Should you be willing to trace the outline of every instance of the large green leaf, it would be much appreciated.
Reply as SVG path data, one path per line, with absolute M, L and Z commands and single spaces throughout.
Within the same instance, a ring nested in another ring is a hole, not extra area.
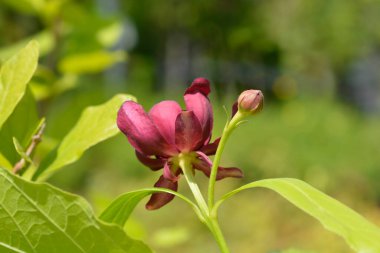
M 64 166 L 72 163 L 79 159 L 83 153 L 85 151 L 96 144 L 109 138 L 117 134 L 119 131 L 116 124 L 116 116 L 118 110 L 124 101 L 134 99 L 131 95 L 120 94 L 115 96 L 105 103 L 97 106 L 91 106 L 85 109 L 77 123 L 65 137 L 58 147 L 44 159 L 33 177 L 35 181 L 39 176 L 46 177 Z
M 13 175 L 5 170 L 0 168 L 0 252 L 26 252 L 45 253 L 61 252 L 80 253 L 102 253 L 106 252 L 121 253 L 147 253 L 151 252 L 148 247 L 141 242 L 133 240 L 126 235 L 121 227 L 105 223 L 96 219 L 88 203 L 84 199 L 62 191 L 45 183 L 33 183 L 25 181 L 17 176 Z
M 242 190 L 259 187 L 271 189 L 279 194 L 296 206 L 316 219 L 327 229 L 337 234 L 343 238 L 351 248 L 360 253 L 376 253 L 380 252 L 380 228 L 371 223 L 354 211 L 341 203 L 302 181 L 295 179 L 286 178 L 282 179 L 268 179 L 254 182 L 243 186 L 225 195 L 215 206 L 216 211 L 222 202 Z
M 194 203 L 184 196 L 176 192 L 169 190 L 165 188 L 147 188 L 139 190 L 130 192 L 123 194 L 115 199 L 102 213 L 99 218 L 104 221 L 117 224 L 123 227 L 136 206 L 142 199 L 151 194 L 156 192 L 160 192 L 169 193 L 175 195 L 180 198 L 186 202 L 196 211 L 197 215 L 201 214 L 200 213 L 199 209 Z
M 5 62 L 0 71 L 0 130 L 4 123 L 13 111 L 18 103 L 24 95 L 27 83 L 29 82 L 35 71 L 37 66 L 38 60 L 38 45 L 36 41 L 32 41 L 23 49 L 9 60 Z

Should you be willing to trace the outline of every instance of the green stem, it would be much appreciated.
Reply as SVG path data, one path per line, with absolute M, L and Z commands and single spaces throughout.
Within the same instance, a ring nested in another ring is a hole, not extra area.
M 199 188 L 194 179 L 191 162 L 191 157 L 186 156 L 186 154 L 180 154 L 179 159 L 179 164 L 184 174 L 186 180 L 193 194 L 198 206 L 200 210 L 200 215 L 197 215 L 200 217 L 201 221 L 205 223 L 213 235 L 222 253 L 230 253 L 227 245 L 221 230 L 219 226 L 217 217 L 215 214 L 211 215 L 209 209 L 203 196 Z
M 209 228 L 213 235 L 221 251 L 221 253 L 230 253 L 224 237 L 222 232 L 219 226 L 217 218 L 216 217 L 214 218 L 210 218 L 208 221 Z
M 179 158 L 179 165 L 181 168 L 184 174 L 186 180 L 190 188 L 199 207 L 204 217 L 204 218 L 209 216 L 209 210 L 201 192 L 199 188 L 194 179 L 191 162 L 191 160 L 183 154 L 181 154 Z
M 227 122 L 223 131 L 222 136 L 220 141 L 214 158 L 209 180 L 208 191 L 208 206 L 210 210 L 212 210 L 215 200 L 214 202 L 215 194 L 215 185 L 218 167 L 220 162 L 221 156 L 223 152 L 225 145 L 228 139 L 232 132 L 240 121 L 243 116 L 238 111 L 233 118 L 232 119 L 232 120 Z

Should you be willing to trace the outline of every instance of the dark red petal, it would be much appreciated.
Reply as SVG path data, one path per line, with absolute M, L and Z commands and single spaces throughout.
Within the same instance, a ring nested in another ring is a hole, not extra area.
M 173 165 L 167 162 L 166 162 L 164 166 L 163 175 L 165 179 L 170 180 L 174 182 L 178 181 L 179 177 L 180 176 L 176 176 L 177 173 L 176 172 L 178 168 L 173 167 Z M 175 170 L 174 174 L 173 171 L 173 170 Z
M 216 180 L 220 180 L 229 177 L 239 178 L 243 177 L 243 172 L 238 168 L 232 167 L 228 168 L 220 167 L 219 165 L 217 173 Z M 211 169 L 212 163 L 211 165 L 211 161 L 206 155 L 206 159 L 204 155 L 201 155 L 201 152 L 197 152 L 200 156 L 198 160 L 197 161 L 193 163 L 195 169 L 201 170 L 207 177 L 209 177 L 211 173 Z
M 175 144 L 175 122 L 178 115 L 182 110 L 178 103 L 174 101 L 163 101 L 153 106 L 149 113 L 149 115 L 158 130 L 168 143 Z
M 155 210 L 160 208 L 170 202 L 170 201 L 176 196 L 169 193 L 154 193 L 146 205 L 146 209 L 151 210 Z M 162 188 L 166 188 L 175 191 L 177 191 L 178 185 L 178 183 L 166 179 L 162 176 L 161 176 L 154 186 L 157 187 Z
M 237 113 L 238 109 L 238 102 L 235 102 L 232 107 L 232 117 L 230 118 L 235 117 L 233 116 Z
M 203 143 L 207 144 L 210 138 L 213 125 L 213 116 L 212 107 L 210 102 L 207 96 L 210 92 L 210 86 L 208 80 L 203 78 L 196 78 L 189 88 L 185 91 L 184 98 L 186 105 L 187 110 L 194 112 L 200 123 L 202 128 L 202 133 Z
M 175 143 L 177 147 L 180 151 L 187 152 L 195 150 L 202 146 L 202 131 L 201 126 L 195 114 L 191 111 L 182 111 L 177 117 L 175 127 Z
M 200 150 L 202 152 L 207 155 L 215 155 L 217 149 L 221 138 L 220 137 L 215 140 L 214 141 L 213 143 L 209 143 L 209 144 L 203 146 Z
M 211 172 L 211 167 L 206 161 L 202 160 L 197 160 L 199 161 L 193 162 L 193 164 L 194 168 L 200 170 L 208 177 L 210 176 Z
M 189 88 L 186 89 L 185 94 L 201 92 L 203 95 L 207 96 L 210 92 L 211 91 L 210 87 L 210 83 L 206 78 L 200 77 L 195 79 L 194 80 Z
M 219 165 L 218 170 L 216 180 L 220 180 L 226 178 L 226 177 L 241 178 L 244 176 L 243 172 L 238 168 L 234 167 L 230 167 L 226 168 L 227 167 L 220 167 Z
M 171 156 L 177 154 L 175 147 L 166 142 L 140 104 L 132 101 L 126 101 L 121 107 L 118 112 L 117 120 L 117 124 L 119 128 L 127 137 L 132 146 L 141 153 L 146 155 L 150 155 Z
M 209 167 L 213 166 L 212 165 L 212 162 L 210 158 L 204 153 L 200 151 L 195 152 L 198 154 L 198 158 L 203 161 L 206 162 Z
M 164 164 L 167 162 L 163 159 L 159 158 L 155 159 L 145 155 L 141 153 L 136 150 L 136 156 L 141 163 L 142 163 L 151 169 L 155 171 L 160 169 L 164 167 Z

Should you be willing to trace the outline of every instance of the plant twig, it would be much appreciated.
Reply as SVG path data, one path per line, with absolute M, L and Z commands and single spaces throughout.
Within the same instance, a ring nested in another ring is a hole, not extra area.
M 37 134 L 35 134 L 32 138 L 31 142 L 27 149 L 25 153 L 27 157 L 30 157 L 32 153 L 39 143 L 41 142 L 43 133 L 46 125 L 45 123 L 44 124 L 43 122 L 38 130 Z M 13 169 L 13 173 L 16 174 L 20 174 L 25 165 L 26 161 L 24 158 L 22 158 L 14 165 Z

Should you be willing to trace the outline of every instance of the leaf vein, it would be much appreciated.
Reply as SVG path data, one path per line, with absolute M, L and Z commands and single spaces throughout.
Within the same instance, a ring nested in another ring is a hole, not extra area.
M 1 202 L 0 204 L 3 208 L 3 209 L 11 219 L 12 221 L 16 226 L 21 233 L 22 235 L 25 239 L 28 244 L 33 251 L 33 252 L 37 252 L 36 251 L 34 247 L 26 235 L 21 229 L 19 225 L 12 215 L 11 214 L 7 209 L 5 205 Z
M 29 198 L 29 196 L 22 191 L 12 180 L 8 178 L 8 175 L 5 175 L 5 179 L 10 182 L 15 189 L 30 203 L 45 217 L 48 222 L 49 222 L 55 227 L 66 237 L 80 250 L 84 253 L 86 253 L 86 251 L 71 237 L 67 234 L 66 235 L 65 231 L 57 224 L 41 209 L 35 204 L 33 200 Z

